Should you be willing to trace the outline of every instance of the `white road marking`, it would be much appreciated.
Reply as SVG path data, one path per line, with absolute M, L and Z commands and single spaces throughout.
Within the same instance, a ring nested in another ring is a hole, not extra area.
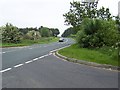
M 50 53 L 39 57 L 29 61 L 25 62 L 26 64 L 30 63 L 39 59 L 41 59 L 50 55 L 52 55 L 52 52 L 65 48 L 70 46 L 72 45 L 70 45 L 60 48 L 50 51 Z M 1 73 L 11 70 L 13 68 L 7 68 L 9 69 L 2 70 L 0 71 Z M 13 66 L 16 68 L 24 65 L 25 64 L 19 64 L 17 65 Z M 16 50 L 11 50 L 13 51 L 6 51 L 9 52 L 15 51 Z M 6 52 L 2 52 L 2 53 L 6 53 Z M 41 46 L 40 45 L 40 47 L 41 47 Z M 46 47 L 46 46 L 45 45 L 45 47 Z M 30 48 L 29 47 L 29 49 L 30 49 Z M 32 49 L 32 48 L 31 47 L 31 49 Z
M 67 45 L 69 46 L 65 46 L 61 48 L 60 48 L 50 51 L 50 53 L 54 52 L 61 49 L 71 46 L 72 45 Z
M 35 61 L 39 59 L 40 58 L 37 58 L 33 59 L 33 61 Z
M 13 68 L 7 68 L 7 69 L 0 71 L 0 73 L 1 73 L 11 70 Z
M 44 58 L 44 56 L 40 56 L 42 57 L 38 57 L 39 59 Z
M 21 66 L 25 64 L 19 64 L 14 66 L 16 68 Z
M 50 54 L 46 54 L 46 55 L 43 56 L 45 57 L 50 56 L 48 55 Z
M 26 64 L 30 63 L 34 61 L 38 61 L 36 60 L 41 59 L 50 55 L 48 54 L 41 56 L 32 60 L 25 62 Z
M 49 55 L 52 55 L 52 53 L 49 53 Z
M 24 62 L 27 64 L 33 62 L 31 59 L 30 61 Z

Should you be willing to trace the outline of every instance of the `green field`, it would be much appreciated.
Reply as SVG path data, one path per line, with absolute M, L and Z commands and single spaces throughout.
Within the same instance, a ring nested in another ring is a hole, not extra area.
M 107 64 L 115 66 L 118 66 L 118 50 L 113 49 L 108 47 L 104 47 L 99 49 L 91 49 L 83 48 L 79 48 L 77 44 L 75 44 L 67 48 L 65 48 L 59 51 L 60 54 L 66 56 L 70 58 L 74 58 L 79 60 L 83 60 L 91 62 L 95 62 L 101 64 Z
M 59 40 L 57 37 L 53 37 L 45 38 L 43 37 L 39 40 L 34 40 L 36 41 L 32 40 L 22 40 L 21 43 L 16 44 L 12 43 L 4 43 L 0 44 L 0 47 L 16 47 L 23 46 L 27 46 L 35 44 L 43 44 L 55 42 Z

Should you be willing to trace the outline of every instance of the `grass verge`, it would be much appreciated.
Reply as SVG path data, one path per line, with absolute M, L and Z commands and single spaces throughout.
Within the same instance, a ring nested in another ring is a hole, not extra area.
M 27 46 L 35 44 L 43 44 L 55 42 L 59 40 L 57 37 L 53 37 L 45 38 L 43 37 L 39 40 L 34 40 L 36 41 L 32 40 L 22 40 L 21 43 L 16 44 L 12 43 L 4 43 L 0 44 L 0 47 L 16 47 L 23 46 Z
M 104 47 L 99 49 L 91 49 L 83 48 L 79 48 L 77 44 L 75 44 L 67 48 L 62 49 L 59 51 L 58 51 L 61 55 L 66 56 L 70 58 L 74 58 L 79 60 L 83 60 L 91 62 L 93 62 L 101 64 L 107 64 L 115 66 L 118 66 L 118 59 L 117 54 L 118 56 L 118 50 L 115 50 L 114 48 L 114 50 L 108 47 Z

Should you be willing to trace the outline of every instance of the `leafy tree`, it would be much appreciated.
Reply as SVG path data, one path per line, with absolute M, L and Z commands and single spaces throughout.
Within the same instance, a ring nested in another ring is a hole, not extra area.
M 33 30 L 31 31 L 29 31 L 26 35 L 27 40 L 28 39 L 35 40 L 40 39 L 41 35 L 40 36 L 40 32 Z
M 120 36 L 118 35 L 118 31 L 116 26 L 115 21 L 111 20 L 107 21 L 105 20 L 93 19 L 95 20 L 91 19 L 85 19 L 82 24 L 81 27 L 81 32 L 80 30 L 77 34 L 77 40 L 78 44 L 82 47 L 88 48 L 93 47 L 101 47 L 106 45 L 107 46 L 112 46 L 116 47 L 116 45 L 118 42 Z
M 109 13 L 109 8 L 106 8 L 106 9 L 103 7 L 98 10 L 97 9 L 97 8 L 93 6 L 93 7 L 89 5 L 87 5 L 81 2 L 77 1 L 72 1 L 74 2 L 70 2 L 70 8 L 69 12 L 66 13 L 62 16 L 64 16 L 66 25 L 72 25 L 76 33 L 80 30 L 80 26 L 82 22 L 85 18 L 89 18 L 93 19 L 98 18 L 96 19 L 110 20 L 112 17 L 110 11 Z
M 65 17 L 65 21 L 67 25 L 72 25 L 74 27 L 79 26 L 82 22 L 84 18 L 95 18 L 96 16 L 96 8 L 92 7 L 89 7 L 85 5 L 80 2 L 76 1 L 72 1 L 74 2 L 70 2 L 70 6 L 71 4 L 69 12 L 65 13 L 63 16 Z
M 111 12 L 110 14 L 109 8 L 106 8 L 106 9 L 103 7 L 98 10 L 97 11 L 97 17 L 104 20 L 108 20 L 112 19 Z
M 59 29 L 55 28 L 56 29 L 53 28 L 48 29 L 51 31 L 52 31 L 52 36 L 58 37 L 56 36 L 60 34 Z
M 75 34 L 75 32 L 71 26 L 70 28 L 66 29 L 62 35 L 62 37 L 67 37 L 71 35 L 71 34 Z
M 117 29 L 119 33 L 118 34 L 119 38 L 118 41 L 119 42 L 115 45 L 118 46 L 118 60 L 120 60 L 120 19 L 119 15 L 117 16 L 115 16 L 115 20 L 117 25 Z M 119 61 L 119 63 L 120 63 L 120 62 Z
M 21 33 L 17 30 L 19 29 L 11 24 L 7 23 L 5 27 L 3 28 L 2 29 L 2 40 L 3 42 L 12 43 L 19 43 L 21 40 Z
M 31 28 L 25 27 L 27 28 L 19 28 L 19 31 L 24 35 L 25 35 L 30 31 L 34 30 L 35 31 L 40 31 L 36 28 L 30 27 Z
M 44 27 L 40 29 L 41 36 L 44 37 L 50 37 L 51 33 L 49 29 L 45 27 Z

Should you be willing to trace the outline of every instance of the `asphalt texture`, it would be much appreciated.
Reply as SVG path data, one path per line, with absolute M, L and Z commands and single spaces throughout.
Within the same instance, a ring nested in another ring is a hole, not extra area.
M 2 53 L 2 66 L 3 71 L 8 68 L 12 68 L 10 70 L 3 72 L 2 73 L 2 87 L 5 88 L 118 88 L 118 72 L 114 71 L 106 70 L 92 67 L 84 65 L 78 64 L 77 64 L 63 60 L 57 57 L 50 53 L 50 51 L 69 45 L 74 43 L 75 42 L 71 39 L 67 39 L 66 37 L 65 42 L 57 42 L 49 44 L 45 44 L 35 45 L 27 47 L 21 48 L 10 48 L 4 49 L 1 51 L 5 53 Z M 26 62 L 33 59 L 36 59 L 37 57 L 37 60 L 33 62 L 29 63 L 24 63 Z

